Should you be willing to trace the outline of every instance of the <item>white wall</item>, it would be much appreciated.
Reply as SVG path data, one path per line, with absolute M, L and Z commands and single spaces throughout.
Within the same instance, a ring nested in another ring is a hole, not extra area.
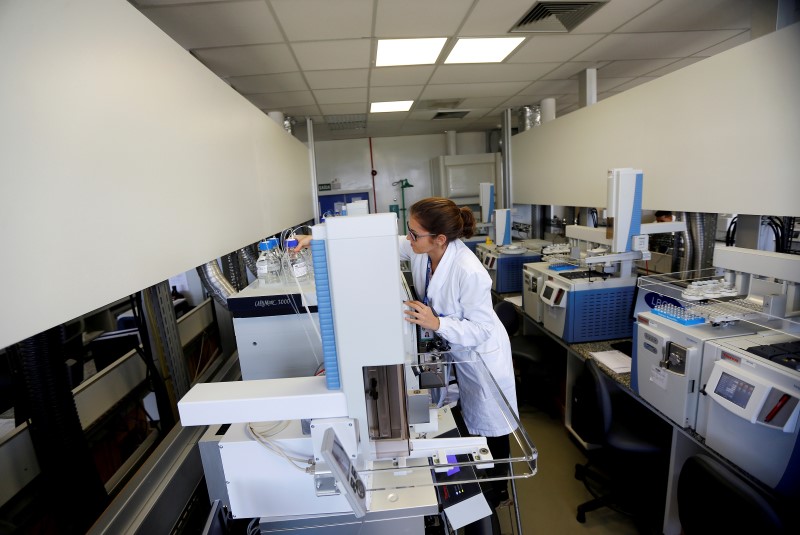
M 308 150 L 302 145 L 198 62 L 125 1 L 98 0 L 33 2 L 25 0 L 4 0 L 0 6 L 0 189 L 0 280 L 4 289 L 0 309 L 0 348 L 163 280 L 313 216 Z
M 635 167 L 644 170 L 643 208 L 657 210 L 800 216 L 800 149 L 800 52 L 800 24 L 796 24 L 559 118 L 512 138 L 514 203 L 582 206 L 604 206 L 606 202 L 606 170 L 615 167 Z
M 406 177 L 414 187 L 405 189 L 406 207 L 431 194 L 430 159 L 446 154 L 446 135 L 442 134 L 372 138 L 374 166 L 378 173 L 375 179 L 375 190 L 378 212 L 387 212 L 391 204 L 401 205 L 400 189 L 390 184 Z M 369 138 L 315 142 L 317 178 L 319 184 L 329 183 L 335 178 L 339 179 L 342 189 L 351 190 L 372 188 Z M 457 133 L 457 154 L 472 154 L 485 152 L 485 133 Z

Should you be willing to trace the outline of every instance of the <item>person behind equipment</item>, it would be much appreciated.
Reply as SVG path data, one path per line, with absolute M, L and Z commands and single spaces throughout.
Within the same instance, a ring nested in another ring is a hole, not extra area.
M 450 353 L 455 361 L 466 358 L 472 349 L 481 356 L 513 410 L 517 412 L 515 384 L 509 337 L 493 308 L 491 294 L 491 278 L 478 259 L 461 240 L 473 236 L 476 221 L 469 207 L 459 207 L 450 199 L 431 197 L 419 201 L 411 206 L 406 239 L 400 242 L 400 260 L 409 260 L 415 287 L 422 301 L 407 301 L 406 320 L 433 331 L 450 344 Z M 494 458 L 503 459 L 510 457 L 509 435 L 517 426 L 508 422 L 491 393 L 492 389 L 475 363 L 460 363 L 456 369 L 461 412 L 469 434 L 485 436 Z M 499 481 L 486 495 L 493 508 L 508 498 L 506 481 Z M 492 473 L 495 477 L 505 475 L 508 469 L 506 464 L 498 463 L 499 472 Z
M 673 247 L 674 241 L 674 237 L 672 233 L 660 233 L 658 234 L 651 234 L 649 241 L 649 249 L 652 251 L 662 253 L 666 253 Z M 655 211 L 655 223 L 671 222 L 674 220 L 673 213 L 670 211 Z
M 453 201 L 444 198 L 430 197 L 411 205 L 407 235 L 399 243 L 400 259 L 410 261 L 414 285 L 422 301 L 407 301 L 406 320 L 434 332 L 448 342 L 453 360 L 465 359 L 472 349 L 481 356 L 511 408 L 518 415 L 514 375 L 509 336 L 493 308 L 491 294 L 491 279 L 487 271 L 460 238 L 469 238 L 474 234 L 476 221 L 469 207 L 459 208 Z M 473 362 L 462 362 L 457 368 L 460 410 L 468 432 L 473 435 L 485 436 L 494 459 L 510 458 L 509 434 L 516 430 L 516 423 L 509 422 L 491 393 L 493 389 Z M 486 489 L 487 499 L 494 509 L 508 498 L 507 482 L 503 480 L 494 482 Z M 508 464 L 498 463 L 490 473 L 493 478 L 508 475 Z M 297 248 L 307 247 L 312 237 L 302 236 Z
M 673 213 L 670 211 L 656 211 L 655 216 L 656 222 L 673 222 Z

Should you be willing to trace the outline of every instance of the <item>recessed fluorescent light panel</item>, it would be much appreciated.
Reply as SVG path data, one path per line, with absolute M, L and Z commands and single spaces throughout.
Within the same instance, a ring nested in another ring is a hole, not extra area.
M 513 37 L 515 38 L 465 38 L 459 39 L 451 52 L 445 61 L 446 64 L 469 63 L 497 63 L 503 61 L 525 38 Z
M 396 39 L 378 40 L 376 67 L 388 66 L 434 64 L 446 41 L 446 38 L 422 38 L 418 39 Z
M 370 109 L 370 113 L 395 112 L 399 112 L 408 111 L 413 104 L 413 100 L 409 100 L 407 101 L 372 102 Z

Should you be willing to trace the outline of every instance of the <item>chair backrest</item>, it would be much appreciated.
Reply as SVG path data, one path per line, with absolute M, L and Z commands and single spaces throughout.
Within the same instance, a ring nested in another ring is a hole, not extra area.
M 504 326 L 510 338 L 515 335 L 519 329 L 519 314 L 514 304 L 504 300 L 500 300 L 494 307 L 494 310 L 501 322 Z
M 785 528 L 779 515 L 768 498 L 750 483 L 737 475 L 716 460 L 704 454 L 697 454 L 686 460 L 679 476 L 677 495 L 680 521 L 685 535 L 695 535 L 713 533 L 742 533 L 777 534 L 786 533 Z
M 584 369 L 578 376 L 573 386 L 572 427 L 579 436 L 588 443 L 605 444 L 607 434 L 611 426 L 612 416 L 612 405 L 609 389 L 603 376 L 593 359 L 587 359 L 584 364 Z

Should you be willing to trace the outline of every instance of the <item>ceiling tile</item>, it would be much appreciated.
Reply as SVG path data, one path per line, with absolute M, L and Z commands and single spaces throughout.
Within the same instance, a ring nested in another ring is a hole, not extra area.
M 687 57 L 736 35 L 741 32 L 734 30 L 723 30 L 719 31 L 670 32 L 639 34 L 613 34 L 606 37 L 588 50 L 578 55 L 575 59 L 579 61 L 673 58 Z
M 535 35 L 524 44 L 508 59 L 508 63 L 560 62 L 570 60 L 576 55 L 599 41 L 604 35 Z
M 557 113 L 557 117 L 560 117 L 568 114 L 581 108 L 576 104 L 573 104 L 558 110 Z
M 578 94 L 579 89 L 579 84 L 577 80 L 543 80 L 534 83 L 529 87 L 522 91 L 522 95 L 528 95 L 543 94 L 547 95 L 574 94 Z
M 489 113 L 494 109 L 491 107 L 487 107 L 483 108 L 476 108 L 470 109 L 469 113 L 463 118 L 472 120 L 475 119 L 479 119 L 485 116 Z
M 283 44 L 274 44 L 270 45 L 259 45 L 198 50 L 192 53 L 210 69 L 219 75 L 225 77 L 245 75 L 267 74 L 297 71 L 297 66 L 287 45 Z
M 409 112 L 388 112 L 384 113 L 372 113 L 368 115 L 368 124 L 370 125 L 376 122 L 399 121 L 403 121 L 409 116 Z
M 738 35 L 733 37 L 718 44 L 705 49 L 693 55 L 695 56 L 700 57 L 709 57 L 725 51 L 750 41 L 751 32 L 747 30 Z
M 567 94 L 565 95 L 561 95 L 556 101 L 557 107 L 561 107 L 562 105 L 565 107 L 573 104 L 577 104 L 579 101 L 579 95 Z
M 506 34 L 532 6 L 534 0 L 504 0 L 500 3 L 496 0 L 479 0 L 477 4 L 468 17 L 464 25 L 459 31 L 459 35 L 472 37 L 487 36 L 498 36 Z M 518 34 L 522 36 L 527 34 Z
M 266 4 L 260 0 L 249 1 L 169 6 L 164 7 L 142 8 L 142 12 L 166 33 L 186 49 L 281 42 L 283 38 Z
M 598 98 L 598 102 L 602 100 L 604 100 L 610 97 L 620 94 L 622 92 L 616 91 L 607 91 L 609 92 L 598 93 L 597 98 Z
M 678 70 L 687 66 L 691 65 L 700 61 L 705 58 L 695 57 L 691 57 L 678 60 L 662 68 L 647 74 L 649 74 L 652 76 L 662 76 Z
M 611 32 L 660 1 L 661 0 L 612 0 L 605 5 L 573 30 L 571 34 L 602 33 L 606 33 Z
M 310 91 L 293 92 L 262 94 L 249 95 L 245 97 L 258 107 L 262 109 L 281 110 L 284 108 L 298 106 L 313 105 L 314 101 Z
M 633 77 L 640 76 L 666 66 L 675 61 L 674 59 L 657 59 L 653 60 L 627 60 L 610 62 L 597 71 L 597 78 Z
M 504 102 L 500 110 L 511 107 L 515 107 L 527 105 L 539 105 L 543 98 L 556 98 L 557 103 L 558 102 L 560 95 L 552 93 L 543 93 L 536 95 L 520 95 L 512 97 Z
M 597 93 L 608 91 L 613 89 L 616 90 L 616 88 L 633 80 L 630 76 L 626 78 L 599 78 L 597 81 Z
M 489 108 L 494 108 L 503 103 L 506 99 L 506 97 L 501 96 L 499 97 L 490 97 L 468 98 L 461 103 L 460 108 L 466 109 Z
M 589 68 L 600 68 L 608 62 L 567 62 L 562 64 L 557 68 L 543 76 L 542 80 L 562 80 L 571 79 L 581 72 Z
M 304 73 L 309 85 L 312 89 L 332 89 L 341 88 L 364 87 L 368 85 L 367 81 L 369 69 L 344 69 L 342 70 L 312 71 L 307 71 Z
M 441 37 L 454 35 L 474 0 L 378 0 L 375 27 L 375 37 L 382 38 Z
M 299 72 L 286 73 L 266 75 L 258 75 L 234 77 L 229 78 L 229 83 L 238 91 L 243 94 L 284 92 L 308 90 L 308 86 Z
M 657 77 L 638 77 L 626 83 L 613 87 L 613 91 L 618 92 L 627 91 L 627 90 L 651 81 L 657 79 Z
M 527 86 L 528 82 L 506 82 L 504 83 L 489 83 L 455 84 L 429 85 L 424 91 L 420 98 L 427 99 L 460 98 L 514 95 Z
M 370 82 L 371 86 L 386 86 L 416 84 L 426 84 L 435 68 L 434 66 L 398 66 L 396 67 L 386 67 L 372 68 L 370 76 Z
M 366 102 L 367 98 L 367 87 L 361 88 L 327 89 L 314 90 L 314 96 L 319 104 L 333 104 L 356 103 Z
M 338 39 L 346 39 L 366 37 L 370 37 L 371 33 L 373 0 L 272 0 L 271 3 L 276 13 L 278 20 L 290 41 Z
M 302 69 L 307 70 L 353 69 L 368 68 L 370 59 L 370 39 L 357 39 L 353 40 L 327 41 L 320 41 L 290 44 Z
M 362 104 L 349 103 L 351 104 L 324 104 L 320 105 L 323 115 L 332 115 L 355 114 L 363 114 L 367 113 L 367 105 L 366 102 Z
M 419 85 L 413 86 L 378 87 L 370 88 L 369 97 L 370 102 L 380 102 L 406 100 L 417 100 L 424 86 Z
M 437 112 L 436 110 L 421 110 L 419 111 L 412 111 L 409 115 L 408 119 L 416 121 L 427 120 L 431 120 L 433 116 L 435 116 Z
M 507 82 L 522 81 L 531 82 L 538 79 L 548 72 L 557 67 L 559 63 L 514 64 L 516 65 L 506 64 L 482 65 L 445 65 L 437 67 L 429 83 L 438 84 L 472 83 L 479 82 Z
M 732 29 L 749 29 L 751 20 L 752 0 L 670 0 L 661 2 L 641 14 L 617 30 L 621 32 L 647 32 Z
M 321 112 L 318 106 L 314 105 L 309 105 L 305 106 L 290 106 L 280 109 L 287 116 L 291 116 L 297 118 L 305 118 L 310 116 L 313 118 L 317 118 L 321 116 Z M 297 126 L 306 124 L 304 119 L 299 121 Z

